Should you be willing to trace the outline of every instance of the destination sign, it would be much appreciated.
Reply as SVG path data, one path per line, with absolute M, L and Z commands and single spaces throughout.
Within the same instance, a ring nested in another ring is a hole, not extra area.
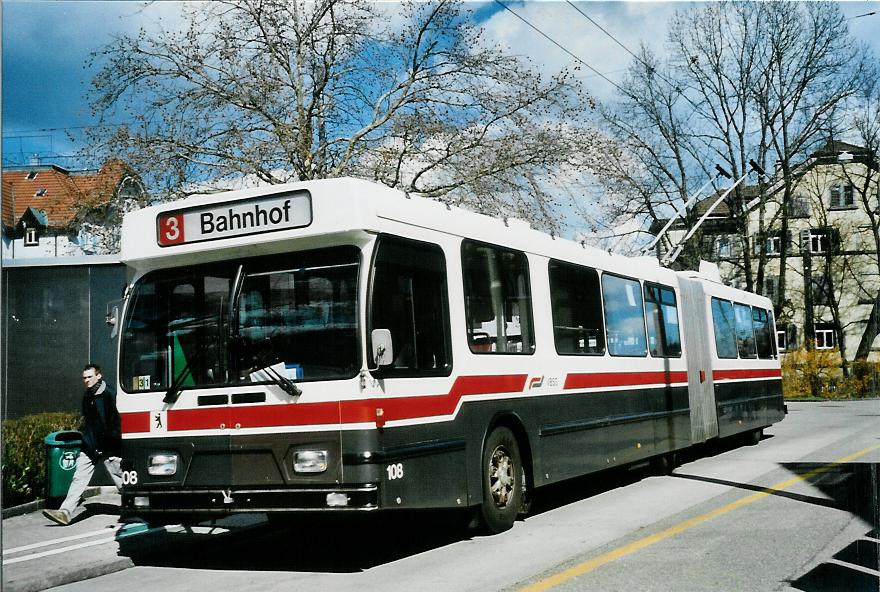
M 157 216 L 157 241 L 160 246 L 171 246 L 304 227 L 312 222 L 311 200 L 309 193 L 300 191 L 273 195 L 164 212 Z

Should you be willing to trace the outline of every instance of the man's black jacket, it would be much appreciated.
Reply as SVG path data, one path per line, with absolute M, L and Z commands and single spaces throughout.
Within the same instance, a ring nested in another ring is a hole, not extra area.
M 116 406 L 116 393 L 102 380 L 93 387 L 86 390 L 82 404 L 83 426 L 82 432 L 83 440 L 82 451 L 94 460 L 104 457 L 120 455 L 121 443 L 120 419 Z

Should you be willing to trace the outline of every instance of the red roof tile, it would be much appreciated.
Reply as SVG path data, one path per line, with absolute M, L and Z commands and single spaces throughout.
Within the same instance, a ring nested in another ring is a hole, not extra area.
M 87 206 L 96 207 L 107 203 L 128 170 L 122 161 L 112 159 L 107 161 L 99 171 L 88 171 L 74 172 L 52 165 L 33 166 L 3 170 L 2 194 L 3 222 L 6 226 L 13 226 L 28 207 L 45 211 L 49 221 L 49 225 L 55 227 L 63 227 L 74 221 L 79 206 Z

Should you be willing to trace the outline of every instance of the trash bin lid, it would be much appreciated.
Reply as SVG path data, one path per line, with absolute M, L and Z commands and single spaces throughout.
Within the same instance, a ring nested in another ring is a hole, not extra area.
M 52 446 L 79 446 L 82 442 L 82 434 L 78 431 L 67 430 L 63 431 L 58 431 L 48 434 L 44 439 L 44 444 Z

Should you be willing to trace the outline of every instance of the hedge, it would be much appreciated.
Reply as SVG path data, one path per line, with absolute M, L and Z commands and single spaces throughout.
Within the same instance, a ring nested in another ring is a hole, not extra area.
M 44 439 L 48 434 L 57 431 L 78 429 L 79 413 L 55 412 L 28 416 L 3 421 L 3 466 L 2 489 L 3 506 L 7 508 L 44 498 L 46 491 L 46 454 Z
M 880 366 L 877 362 L 860 360 L 850 362 L 848 372 L 844 373 L 840 352 L 836 349 L 821 350 L 801 348 L 785 354 L 782 361 L 783 391 L 786 399 L 800 399 L 817 397 L 823 399 L 856 399 L 880 396 Z

